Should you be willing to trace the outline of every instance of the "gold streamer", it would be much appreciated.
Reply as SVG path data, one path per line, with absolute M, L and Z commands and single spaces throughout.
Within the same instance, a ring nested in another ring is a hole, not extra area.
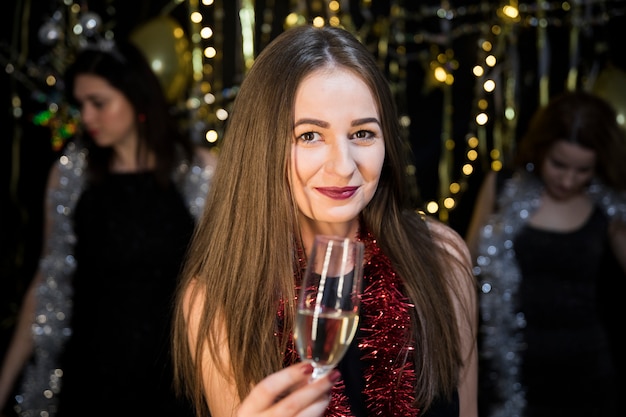
M 572 16 L 571 20 L 572 24 L 570 31 L 570 42 L 569 46 L 570 50 L 570 65 L 567 80 L 567 88 L 569 91 L 573 91 L 577 88 L 578 70 L 578 65 L 579 51 L 578 47 L 580 34 L 581 14 L 580 2 L 574 2 L 574 6 L 572 12 Z
M 453 111 L 452 88 L 448 84 L 443 84 L 443 109 L 442 122 L 441 145 L 441 154 L 438 167 L 439 179 L 439 219 L 444 222 L 447 222 L 449 216 L 448 209 L 445 205 L 445 201 L 450 195 L 450 189 L 453 161 L 454 142 L 452 137 Z
M 538 67 L 539 83 L 539 106 L 546 105 L 549 99 L 549 61 L 550 57 L 548 40 L 547 35 L 547 28 L 548 24 L 544 7 L 544 2 L 541 0 L 537 0 L 537 16 L 538 20 L 537 31 L 537 45 L 539 68 Z
M 254 61 L 255 56 L 254 45 L 255 21 L 256 21 L 255 17 L 254 2 L 251 0 L 242 0 L 239 12 L 239 16 L 241 28 L 241 46 L 244 62 L 244 68 L 245 74 L 250 69 Z

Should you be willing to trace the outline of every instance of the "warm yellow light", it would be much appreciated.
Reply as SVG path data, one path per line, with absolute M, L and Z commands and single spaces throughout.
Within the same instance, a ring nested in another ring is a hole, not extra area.
M 467 152 L 467 159 L 471 161 L 475 161 L 477 159 L 478 155 L 477 151 L 473 149 L 472 149 Z
M 200 89 L 201 93 L 206 94 L 210 92 L 212 88 L 211 85 L 212 84 L 208 81 L 206 80 L 201 83 L 200 84 Z
M 449 189 L 452 194 L 457 194 L 460 190 L 461 188 L 459 183 L 455 182 L 454 182 L 450 184 Z
M 211 104 L 215 103 L 216 99 L 215 95 L 211 93 L 207 93 L 209 94 L 205 94 L 203 98 L 204 98 L 204 102 L 207 104 Z
M 313 26 L 318 27 L 323 27 L 325 23 L 324 17 L 318 16 L 314 18 L 312 22 Z
M 475 119 L 477 124 L 483 126 L 481 125 L 485 125 L 487 123 L 489 118 L 488 117 L 486 113 L 481 113 L 477 115 Z
M 214 130 L 208 130 L 205 135 L 207 142 L 211 143 L 215 143 L 218 139 L 218 135 L 216 131 Z
M 295 13 L 291 13 L 286 17 L 285 21 L 287 26 L 291 27 L 296 25 L 298 21 L 299 15 Z
M 449 197 L 444 199 L 443 204 L 447 209 L 451 209 L 454 208 L 455 204 L 455 200 L 453 198 Z
M 437 67 L 434 71 L 434 77 L 437 81 L 442 82 L 442 83 L 446 81 L 447 77 L 447 74 L 445 70 L 441 67 Z
M 516 7 L 508 5 L 505 5 L 502 10 L 503 14 L 508 17 L 512 19 L 516 19 L 519 15 L 519 11 Z
M 462 168 L 462 171 L 464 175 L 468 176 L 472 174 L 474 169 L 472 165 L 470 164 L 464 164 Z
M 227 111 L 225 109 L 221 108 L 216 111 L 216 116 L 218 119 L 219 120 L 223 121 L 227 119 L 229 115 Z
M 207 58 L 213 58 L 216 56 L 217 52 L 215 48 L 213 47 L 207 47 L 204 51 L 204 56 Z
M 213 31 L 210 27 L 206 26 L 208 27 L 203 27 L 200 32 L 201 37 L 204 39 L 208 39 L 212 37 L 213 35 Z
M 496 85 L 494 80 L 490 79 L 486 81 L 485 81 L 483 85 L 483 89 L 487 92 L 491 92 L 495 89 Z
M 478 65 L 477 65 L 473 67 L 473 73 L 476 77 L 480 77 L 481 76 L 484 74 L 484 68 Z
M 485 62 L 488 66 L 493 67 L 496 65 L 497 61 L 494 55 L 490 55 L 485 58 Z
M 472 148 L 476 148 L 478 146 L 479 142 L 478 138 L 474 136 L 471 136 L 467 141 L 468 145 Z
M 438 204 L 434 201 L 431 201 L 427 203 L 426 208 L 427 212 L 431 213 L 432 214 L 437 212 L 439 208 Z
M 194 23 L 199 23 L 201 22 L 203 18 L 201 13 L 193 11 L 190 16 L 190 20 Z
M 189 109 L 196 109 L 200 107 L 200 100 L 196 97 L 190 97 L 186 102 L 186 107 Z

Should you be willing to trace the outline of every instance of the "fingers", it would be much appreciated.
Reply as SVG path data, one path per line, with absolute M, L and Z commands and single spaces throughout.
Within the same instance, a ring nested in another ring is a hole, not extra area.
M 339 379 L 339 371 L 333 371 L 329 375 L 309 384 L 313 368 L 307 363 L 299 363 L 286 368 L 267 377 L 256 385 L 240 406 L 238 412 L 239 417 L 261 416 L 302 417 L 322 416 L 330 400 L 330 390 L 335 382 Z

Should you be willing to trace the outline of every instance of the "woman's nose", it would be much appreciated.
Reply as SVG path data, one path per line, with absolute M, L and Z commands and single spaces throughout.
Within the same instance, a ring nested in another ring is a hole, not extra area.
M 561 179 L 561 183 L 563 187 L 567 188 L 571 188 L 575 186 L 577 181 L 577 175 L 575 172 L 571 171 L 567 171 L 562 175 Z
M 338 139 L 333 141 L 329 146 L 328 159 L 326 164 L 328 169 L 341 176 L 349 176 L 354 172 L 356 165 L 351 149 L 349 141 L 345 139 Z
M 83 123 L 87 124 L 89 123 L 93 120 L 93 116 L 94 112 L 88 107 L 90 106 L 83 105 L 80 110 L 80 117 Z

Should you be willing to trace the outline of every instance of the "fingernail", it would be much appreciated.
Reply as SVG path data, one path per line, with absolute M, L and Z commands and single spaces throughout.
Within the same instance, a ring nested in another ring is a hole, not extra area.
M 303 366 L 303 373 L 306 375 L 308 375 L 313 373 L 313 368 L 312 364 L 308 363 L 305 363 Z
M 328 377 L 331 382 L 334 383 L 335 383 L 340 380 L 341 376 L 341 374 L 339 370 L 335 369 L 331 371 Z

